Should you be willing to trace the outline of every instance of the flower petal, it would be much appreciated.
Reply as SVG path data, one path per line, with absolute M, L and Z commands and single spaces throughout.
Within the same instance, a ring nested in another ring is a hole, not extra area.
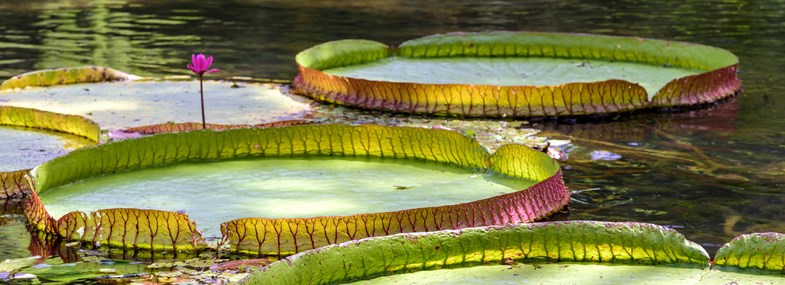
M 206 70 L 208 66 L 207 65 L 207 61 L 203 53 L 198 55 L 199 65 L 200 71 L 202 71 Z
M 206 65 L 205 68 L 206 69 L 210 67 L 213 61 L 213 56 L 209 56 L 207 59 Z
M 219 72 L 222 70 L 218 69 L 211 69 L 205 72 L 205 73 L 209 74 L 210 73 Z

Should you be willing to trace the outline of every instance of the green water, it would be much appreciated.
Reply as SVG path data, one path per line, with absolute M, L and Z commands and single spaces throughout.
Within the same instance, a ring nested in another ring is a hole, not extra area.
M 545 58 L 460 58 L 418 59 L 399 57 L 393 57 L 373 62 L 324 70 L 326 73 L 348 77 L 382 81 L 428 83 L 433 84 L 472 84 L 505 86 L 518 85 L 550 86 L 576 82 L 591 82 L 620 79 L 638 84 L 645 88 L 651 97 L 671 80 L 700 73 L 702 71 L 635 63 L 606 61 Z
M 643 114 L 611 121 L 558 124 L 532 121 L 522 126 L 549 131 L 547 135 L 574 140 L 566 148 L 572 158 L 563 164 L 566 185 L 577 191 L 566 219 L 631 220 L 670 225 L 712 252 L 738 234 L 762 231 L 785 231 L 785 163 L 785 96 L 785 0 L 756 1 L 682 1 L 665 4 L 658 1 L 490 1 L 320 1 L 248 0 L 156 1 L 148 0 L 58 1 L 32 0 L 0 2 L 0 79 L 36 69 L 92 64 L 106 65 L 140 75 L 190 74 L 185 67 L 193 52 L 205 52 L 216 56 L 214 66 L 225 71 L 211 78 L 227 78 L 235 75 L 287 79 L 296 76 L 295 53 L 318 43 L 345 38 L 366 38 L 394 45 L 424 35 L 457 31 L 511 30 L 597 33 L 694 42 L 728 49 L 739 56 L 744 90 L 736 99 L 712 109 L 676 114 Z M 620 154 L 617 160 L 591 160 L 594 150 Z M 2 236 L 0 246 L 17 236 Z M 592 143 L 584 140 L 597 140 L 606 144 Z
M 327 158 L 323 159 L 294 159 L 270 158 L 265 159 L 181 165 L 142 170 L 93 178 L 51 189 L 40 196 L 48 212 L 56 218 L 74 210 L 91 211 L 107 208 L 141 208 L 186 212 L 208 236 L 220 236 L 218 225 L 223 222 L 246 217 L 276 218 L 329 216 L 391 211 L 463 203 L 487 198 L 524 189 L 534 183 L 518 183 L 441 164 L 401 160 Z M 506 186 L 518 184 L 515 188 Z

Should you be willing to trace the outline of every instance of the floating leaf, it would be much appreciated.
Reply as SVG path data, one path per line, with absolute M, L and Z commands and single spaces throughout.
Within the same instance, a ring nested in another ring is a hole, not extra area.
M 0 199 L 4 199 L 17 198 L 22 196 L 29 192 L 29 184 L 25 178 L 25 175 L 29 174 L 29 169 L 25 169 L 27 170 L 22 170 L 10 172 L 0 172 L 0 185 L 2 185 L 2 190 L 0 193 Z
M 496 228 L 475 228 L 458 231 L 443 231 L 431 233 L 400 234 L 391 236 L 365 239 L 321 248 L 294 255 L 266 267 L 246 280 L 248 284 L 332 284 L 372 278 L 378 276 L 424 270 L 467 267 L 482 265 L 503 264 L 512 265 L 519 262 L 596 262 L 653 265 L 677 265 L 700 268 L 708 266 L 709 259 L 704 249 L 672 230 L 650 224 L 573 221 L 527 224 Z
M 742 235 L 734 239 L 729 243 L 724 245 L 720 248 L 714 261 L 714 265 L 718 268 L 729 270 L 756 270 L 780 273 L 785 275 L 785 234 L 769 232 L 771 233 L 758 233 Z
M 659 107 L 685 106 L 713 102 L 732 95 L 742 87 L 736 75 L 738 58 L 726 50 L 700 45 L 638 38 L 575 34 L 507 32 L 481 33 L 457 33 L 431 36 L 408 41 L 385 52 L 381 50 L 383 44 L 360 40 L 347 40 L 324 43 L 306 50 L 297 55 L 300 72 L 293 84 L 295 91 L 319 100 L 364 108 L 398 112 L 479 117 L 504 117 L 559 116 L 615 113 Z
M 37 194 L 32 198 L 38 204 L 27 218 L 40 229 L 51 231 L 51 217 L 40 214 L 43 207 L 37 195 L 57 197 L 61 186 L 75 181 L 103 175 L 188 162 L 274 157 L 328 157 L 337 156 L 429 161 L 468 170 L 482 171 L 488 169 L 496 175 L 506 176 L 512 192 L 472 202 L 387 212 L 310 218 L 246 218 L 224 223 L 221 227 L 224 240 L 237 251 L 253 254 L 285 255 L 320 246 L 365 237 L 404 232 L 465 228 L 474 226 L 512 224 L 537 220 L 560 209 L 569 202 L 569 194 L 564 187 L 558 165 L 544 154 L 521 146 L 503 147 L 492 157 L 473 139 L 452 131 L 374 126 L 318 125 L 304 125 L 279 128 L 229 130 L 220 132 L 206 131 L 165 134 L 130 140 L 79 150 L 41 165 L 32 171 L 32 178 Z M 60 235 L 76 240 L 95 241 L 120 246 L 142 246 L 138 242 L 120 238 L 118 225 L 124 225 L 130 218 L 130 212 L 113 209 L 112 216 L 99 210 L 97 214 L 70 213 L 60 218 L 55 229 Z M 168 226 L 185 238 L 194 232 L 190 227 L 174 224 L 171 216 L 165 220 Z M 172 240 L 175 245 L 187 242 L 188 238 Z M 391 193 L 412 193 L 392 190 L 392 183 L 386 187 Z M 106 227 L 109 216 L 114 219 L 113 226 Z M 95 229 L 101 233 L 87 233 Z M 184 215 L 178 221 L 188 220 Z M 143 220 L 138 225 L 147 225 Z
M 106 209 L 87 214 L 79 211 L 69 213 L 59 219 L 57 226 L 60 236 L 73 240 L 86 241 L 117 247 L 125 247 L 129 245 L 143 249 L 179 251 L 193 251 L 204 247 L 205 243 L 197 229 L 195 223 L 189 219 L 187 215 L 175 212 L 133 209 Z
M 6 92 L 2 93 L 3 105 L 40 109 L 45 111 L 77 115 L 89 118 L 97 123 L 104 129 L 121 129 L 172 122 L 191 122 L 199 119 L 199 83 L 183 81 L 152 81 L 146 82 L 133 81 L 129 82 L 118 82 L 71 85 Z M 214 124 L 243 125 L 277 121 L 284 119 L 303 119 L 312 109 L 309 103 L 296 96 L 282 93 L 278 85 L 244 84 L 242 88 L 232 88 L 232 83 L 227 82 L 207 81 L 203 86 L 210 96 L 205 96 L 205 102 L 209 107 L 206 111 L 207 122 Z
M 83 67 L 77 67 L 50 69 L 35 71 L 14 76 L 7 80 L 0 86 L 0 90 L 29 87 L 36 87 L 58 85 L 81 83 L 87 83 L 109 81 L 122 81 L 135 79 L 137 77 L 111 68 L 98 66 L 85 66 Z
M 68 115 L 28 108 L 8 106 L 0 106 L 0 125 L 7 125 L 51 130 L 80 136 L 97 142 L 100 131 L 100 127 L 94 122 L 80 116 L 72 115 Z

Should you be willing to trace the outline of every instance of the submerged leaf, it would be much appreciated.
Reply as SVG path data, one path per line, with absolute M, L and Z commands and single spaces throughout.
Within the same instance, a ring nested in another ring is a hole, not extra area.
M 135 79 L 137 77 L 111 68 L 98 66 L 85 66 L 83 67 L 60 68 L 35 71 L 14 76 L 2 83 L 0 90 L 4 90 L 18 88 L 47 86 L 81 83 L 87 83 L 109 81 L 122 81 Z

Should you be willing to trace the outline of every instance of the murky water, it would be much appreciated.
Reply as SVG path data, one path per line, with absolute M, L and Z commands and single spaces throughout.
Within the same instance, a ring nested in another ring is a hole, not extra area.
M 392 44 L 423 35 L 455 31 L 522 30 L 600 33 L 696 42 L 729 49 L 740 57 L 744 90 L 738 98 L 712 109 L 675 114 L 641 114 L 612 121 L 568 124 L 533 122 L 529 126 L 546 130 L 549 135 L 573 140 L 567 148 L 572 159 L 563 164 L 566 184 L 576 191 L 568 219 L 633 220 L 671 225 L 712 251 L 738 234 L 759 231 L 785 231 L 785 160 L 785 98 L 785 1 L 682 1 L 667 5 L 654 1 L 423 1 L 281 1 L 236 0 L 168 1 L 136 0 L 71 1 L 41 0 L 15 1 L 0 1 L 0 79 L 35 69 L 92 64 L 104 65 L 142 75 L 188 74 L 184 67 L 193 51 L 217 55 L 215 66 L 225 71 L 215 77 L 244 76 L 290 79 L 297 73 L 293 58 L 298 51 L 324 41 L 346 38 L 366 38 Z M 1 236 L 4 241 L 15 236 Z

